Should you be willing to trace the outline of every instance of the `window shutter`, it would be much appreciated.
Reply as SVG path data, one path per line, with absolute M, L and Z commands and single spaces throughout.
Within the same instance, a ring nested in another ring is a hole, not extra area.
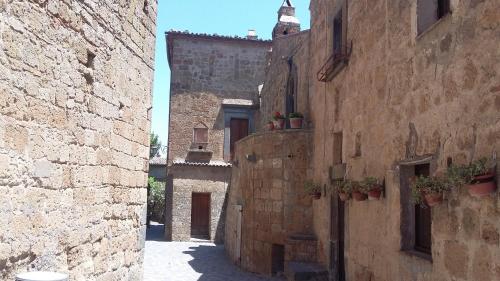
M 204 144 L 208 143 L 208 129 L 206 128 L 195 128 L 194 131 L 194 143 L 199 144 Z

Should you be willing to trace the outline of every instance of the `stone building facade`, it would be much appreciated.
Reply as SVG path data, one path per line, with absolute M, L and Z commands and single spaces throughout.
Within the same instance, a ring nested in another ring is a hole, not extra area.
M 232 174 L 228 205 L 225 248 L 231 260 L 246 270 L 270 275 L 284 272 L 286 262 L 316 262 L 316 238 L 313 231 L 313 214 L 312 201 L 308 194 L 303 192 L 304 183 L 311 172 L 309 165 L 312 152 L 309 144 L 312 140 L 311 132 L 307 130 L 287 131 L 276 132 L 262 132 L 248 137 L 238 142 L 236 155 L 237 166 L 232 167 Z
M 121 3 L 106 1 L 1 1 L 0 6 L 0 125 L 0 280 L 13 280 L 16 273 L 31 270 L 50 270 L 68 272 L 72 280 L 142 280 L 142 266 L 145 230 L 146 187 L 149 146 L 150 117 L 157 6 L 156 1 L 129 1 Z
M 408 178 L 422 169 L 432 174 L 444 172 L 450 163 L 465 164 L 482 157 L 495 159 L 500 147 L 500 89 L 499 85 L 500 61 L 498 33 L 500 29 L 500 2 L 492 0 L 438 1 L 438 7 L 432 6 L 435 1 L 385 1 L 311 0 L 311 28 L 305 40 L 297 48 L 308 49 L 304 59 L 305 75 L 298 75 L 299 84 L 305 85 L 297 95 L 308 96 L 307 102 L 299 98 L 297 105 L 307 116 L 307 125 L 312 131 L 310 170 L 305 176 L 322 186 L 322 199 L 312 201 L 313 233 L 317 240 L 315 262 L 329 272 L 331 280 L 500 280 L 500 242 L 499 193 L 480 199 L 471 197 L 464 188 L 447 193 L 444 203 L 430 209 L 430 247 L 424 251 L 417 249 L 415 242 L 414 206 L 409 197 Z M 241 249 L 241 262 L 237 258 L 235 247 L 255 239 L 242 228 L 241 243 L 235 237 L 238 211 L 242 211 L 242 221 L 251 220 L 244 210 L 262 200 L 272 200 L 273 185 L 262 185 L 263 198 L 245 194 L 242 188 L 256 188 L 241 176 L 258 172 L 257 163 L 267 160 L 262 152 L 269 143 L 260 136 L 250 136 L 237 144 L 237 157 L 246 157 L 250 151 L 254 152 L 253 163 L 234 168 L 228 211 L 227 242 L 229 255 L 244 266 L 262 258 L 267 261 L 247 269 L 271 274 L 268 246 L 253 242 L 259 256 Z M 332 183 L 346 174 L 351 180 L 360 180 L 368 176 L 376 177 L 386 183 L 382 200 L 340 203 Z M 287 74 L 269 71 L 263 89 L 260 109 L 261 127 L 273 111 L 287 112 Z M 271 69 L 280 67 L 279 52 L 289 52 L 286 45 L 279 48 L 281 40 L 295 40 L 300 35 L 289 34 L 274 39 Z M 268 219 L 254 216 L 254 225 L 267 227 Z M 292 146 L 292 142 L 282 145 Z
M 253 35 L 249 38 L 241 38 L 184 33 L 172 31 L 167 33 L 168 56 L 171 72 L 169 142 L 168 149 L 167 217 L 165 231 L 166 238 L 176 241 L 185 241 L 194 238 L 208 239 L 219 243 L 223 241 L 224 233 L 224 210 L 226 203 L 226 193 L 230 179 L 231 160 L 234 153 L 234 142 L 239 139 L 255 131 L 256 122 L 254 112 L 259 100 L 259 85 L 263 84 L 271 42 L 256 39 Z

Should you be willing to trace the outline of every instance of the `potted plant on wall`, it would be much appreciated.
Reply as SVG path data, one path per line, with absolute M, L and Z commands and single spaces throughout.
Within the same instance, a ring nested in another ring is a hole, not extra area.
M 487 158 L 482 158 L 478 160 L 473 162 L 468 165 L 460 166 L 456 166 L 452 165 L 448 170 L 448 174 L 454 179 L 455 184 L 465 185 L 468 189 L 469 194 L 474 197 L 483 197 L 491 194 L 495 192 L 497 187 L 494 180 L 494 176 L 493 165 L 489 163 Z
M 353 181 L 352 184 L 352 197 L 357 201 L 363 201 L 367 200 L 368 196 L 367 197 L 368 190 L 358 182 Z
M 424 202 L 431 207 L 437 205 L 443 201 L 443 195 L 445 191 L 449 191 L 451 188 L 451 182 L 446 178 L 431 176 L 433 177 L 421 176 L 412 179 L 411 187 L 413 202 L 417 204 L 423 204 Z
M 304 186 L 307 193 L 317 200 L 321 198 L 321 185 L 315 183 L 311 181 L 306 181 Z
M 274 129 L 279 130 L 283 130 L 285 126 L 285 116 L 284 116 L 279 112 L 275 112 L 273 116 L 274 122 Z
M 350 198 L 352 191 L 352 182 L 349 180 L 341 180 L 343 181 L 339 181 L 336 183 L 336 187 L 338 194 L 338 195 L 341 201 L 346 201 Z
M 378 200 L 380 199 L 383 187 L 379 180 L 377 178 L 371 177 L 366 177 L 360 184 L 362 188 L 366 193 L 367 191 L 368 199 L 371 200 Z
M 269 131 L 273 131 L 275 129 L 274 124 L 274 122 L 273 121 L 269 121 L 266 125 L 266 129 Z
M 301 129 L 302 127 L 304 115 L 298 112 L 294 112 L 289 114 L 290 126 L 291 129 Z

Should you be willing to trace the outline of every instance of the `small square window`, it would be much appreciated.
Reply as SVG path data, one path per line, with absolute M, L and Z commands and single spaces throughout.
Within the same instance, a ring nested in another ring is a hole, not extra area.
M 194 128 L 193 138 L 193 142 L 196 144 L 207 144 L 208 142 L 208 128 Z

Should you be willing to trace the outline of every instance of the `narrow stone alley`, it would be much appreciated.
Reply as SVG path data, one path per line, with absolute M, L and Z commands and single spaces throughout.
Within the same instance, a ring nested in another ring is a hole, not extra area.
M 234 265 L 230 263 L 225 254 L 223 245 L 216 245 L 212 243 L 188 242 L 167 242 L 162 239 L 163 226 L 153 222 L 147 233 L 145 252 L 144 271 L 144 281 L 228 281 L 233 280 L 237 281 L 276 280 L 281 280 L 281 279 L 266 277 L 244 272 Z

